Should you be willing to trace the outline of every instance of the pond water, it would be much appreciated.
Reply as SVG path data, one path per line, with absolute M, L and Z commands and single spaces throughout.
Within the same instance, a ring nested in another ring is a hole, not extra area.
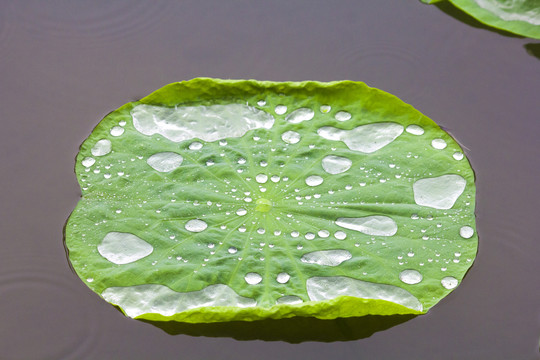
M 540 176 L 539 61 L 538 42 L 489 29 L 448 5 L 428 6 L 415 0 L 263 1 L 113 1 L 81 2 L 54 0 L 45 3 L 37 1 L 0 1 L 0 155 L 0 230 L 0 359 L 332 359 L 535 359 L 539 357 L 540 317 L 538 209 Z M 481 240 L 476 262 L 458 288 L 424 316 L 391 318 L 375 317 L 329 321 L 308 319 L 203 325 L 157 326 L 127 318 L 87 288 L 71 270 L 63 246 L 63 225 L 81 195 L 73 169 L 78 147 L 104 115 L 127 102 L 135 100 L 171 82 L 190 79 L 198 76 L 283 81 L 356 79 L 396 95 L 436 121 L 462 144 L 477 175 L 477 229 Z

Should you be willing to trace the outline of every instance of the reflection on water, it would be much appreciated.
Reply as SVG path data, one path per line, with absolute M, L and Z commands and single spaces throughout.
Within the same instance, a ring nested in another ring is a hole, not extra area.
M 372 315 L 363 317 L 341 318 L 330 320 L 324 320 L 308 317 L 298 317 L 275 320 L 271 319 L 251 322 L 236 321 L 230 322 L 203 324 L 194 324 L 175 322 L 163 322 L 144 320 L 140 320 L 149 323 L 163 330 L 171 335 L 183 334 L 193 336 L 220 337 L 229 337 L 239 340 L 250 340 L 283 341 L 291 343 L 300 343 L 308 341 L 331 342 L 356 340 L 366 338 L 379 331 L 385 330 L 414 318 L 417 315 L 400 315 L 388 316 Z

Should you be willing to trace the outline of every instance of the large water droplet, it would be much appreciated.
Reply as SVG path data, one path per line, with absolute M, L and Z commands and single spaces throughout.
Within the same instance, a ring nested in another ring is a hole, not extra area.
M 396 223 L 391 217 L 376 215 L 374 216 L 369 216 L 357 218 L 338 218 L 336 221 L 336 225 L 363 233 L 368 235 L 379 236 L 392 236 L 396 233 L 398 228 Z
M 107 139 L 104 139 L 97 141 L 93 148 L 91 150 L 92 155 L 97 156 L 103 156 L 108 154 L 111 152 L 112 146 L 111 141 Z
M 162 153 L 157 153 L 151 156 L 147 160 L 147 164 L 153 168 L 157 171 L 162 172 L 170 172 L 174 170 L 180 166 L 183 161 L 183 157 L 177 153 L 171 152 L 160 152 Z
M 399 278 L 401 281 L 407 284 L 416 284 L 422 281 L 423 277 L 421 273 L 415 270 L 405 270 L 400 273 Z
M 323 183 L 323 181 L 324 181 L 322 177 L 315 175 L 311 175 L 313 176 L 310 176 L 305 179 L 305 183 L 309 186 L 317 186 Z
M 474 234 L 474 230 L 472 227 L 468 226 L 464 226 L 460 228 L 460 236 L 466 239 L 467 239 L 471 238 Z
M 290 144 L 295 144 L 299 142 L 301 138 L 300 134 L 298 132 L 292 131 L 287 131 L 283 133 L 281 137 L 284 142 Z
M 205 230 L 208 226 L 206 222 L 202 220 L 197 219 L 193 219 L 188 221 L 185 225 L 185 229 L 192 232 L 201 232 Z
M 249 272 L 251 273 L 247 273 L 244 278 L 246 282 L 247 283 L 251 285 L 255 285 L 260 283 L 262 281 L 262 277 L 260 274 L 253 272 Z
M 344 130 L 328 126 L 319 128 L 317 132 L 323 138 L 334 141 L 343 141 L 349 149 L 366 153 L 372 153 L 386 146 L 396 139 L 403 131 L 403 126 L 399 124 L 391 122 L 384 122 L 380 123 L 375 123 L 359 126 L 351 130 Z
M 311 120 L 314 116 L 314 111 L 308 108 L 300 108 L 296 110 L 295 110 L 288 115 L 285 120 L 293 124 Z
M 349 120 L 353 117 L 352 116 L 349 112 L 343 111 L 339 111 L 335 114 L 335 118 L 337 121 L 341 121 L 341 122 Z
M 322 265 L 327 266 L 337 266 L 347 260 L 351 259 L 352 255 L 349 251 L 345 250 L 321 250 L 323 251 L 318 251 L 307 253 L 302 256 L 301 261 L 305 263 Z
M 441 281 L 442 286 L 447 289 L 451 289 L 455 288 L 458 284 L 458 280 L 456 278 L 449 276 L 444 278 Z
M 342 173 L 350 169 L 352 162 L 351 160 L 345 157 L 330 155 L 323 158 L 322 162 L 322 166 L 325 171 L 330 174 L 337 174 Z
M 98 252 L 105 258 L 112 263 L 121 265 L 131 263 L 147 256 L 153 252 L 153 246 L 136 236 L 130 233 L 116 232 L 109 232 L 98 246 Z
M 466 181 L 462 176 L 452 174 L 450 175 L 444 175 L 439 177 L 422 179 L 417 181 L 413 184 L 413 189 L 415 202 L 419 205 L 440 209 L 451 209 L 464 190 L 466 185 Z

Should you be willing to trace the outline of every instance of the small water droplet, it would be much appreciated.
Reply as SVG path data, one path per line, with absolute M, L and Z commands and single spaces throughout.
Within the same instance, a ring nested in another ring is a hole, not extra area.
M 466 239 L 467 239 L 471 238 L 474 234 L 474 230 L 472 227 L 468 226 L 464 226 L 460 228 L 460 236 Z
M 111 135 L 116 137 L 120 136 L 124 133 L 125 129 L 122 127 L 118 126 L 114 126 L 111 130 L 110 133 Z
M 236 251 L 238 251 L 236 247 L 229 247 L 228 251 L 230 254 L 234 254 L 238 252 Z
M 305 238 L 308 240 L 313 240 L 315 238 L 315 234 L 310 232 L 309 232 L 305 234 Z
M 320 112 L 324 114 L 330 112 L 331 110 L 331 106 L 327 105 L 324 105 L 320 106 Z
M 206 222 L 202 220 L 196 219 L 192 219 L 194 220 L 189 220 L 185 225 L 185 229 L 192 232 L 201 232 L 205 230 L 208 226 Z
M 462 152 L 456 152 L 453 154 L 453 158 L 456 160 L 461 160 L 465 157 L 464 156 Z
M 247 273 L 244 278 L 246 282 L 247 283 L 251 285 L 255 285 L 260 283 L 262 281 L 262 277 L 260 274 L 252 272 L 248 273 Z
M 456 278 L 450 276 L 443 278 L 441 281 L 442 286 L 447 289 L 453 289 L 458 285 L 458 281 Z
M 291 231 L 291 235 L 293 238 L 297 238 L 299 236 L 299 232 L 297 231 L 293 231 L 292 233 Z
M 87 168 L 92 166 L 95 162 L 95 159 L 90 157 L 87 157 L 83 159 L 81 163 L 82 163 L 83 166 Z
M 324 181 L 322 177 L 315 175 L 311 175 L 305 179 L 305 183 L 309 186 L 313 186 L 311 187 L 317 186 L 323 183 L 323 181 Z
M 423 277 L 421 273 L 415 270 L 404 270 L 399 274 L 399 279 L 403 282 L 410 285 L 417 284 L 422 281 Z
M 447 147 L 447 143 L 442 139 L 434 139 L 431 144 L 435 149 L 439 149 L 439 150 L 443 149 Z
M 263 184 L 261 183 L 266 183 L 268 179 L 268 176 L 265 174 L 259 174 L 256 176 L 256 180 L 257 182 Z
M 247 210 L 243 208 L 241 208 L 237 210 L 236 213 L 239 216 L 243 216 L 247 214 Z
M 338 231 L 334 233 L 334 237 L 339 240 L 344 240 L 347 236 L 345 232 L 342 231 Z
M 264 106 L 266 105 L 266 101 L 264 100 L 260 100 L 256 103 L 260 106 Z
M 281 115 L 285 114 L 287 110 L 287 106 L 283 105 L 280 104 L 275 107 L 275 113 L 279 115 Z
M 424 134 L 424 130 L 422 127 L 412 124 L 414 125 L 410 125 L 406 128 L 406 132 L 407 132 L 414 135 L 420 135 Z
M 295 144 L 299 142 L 301 138 L 300 134 L 298 132 L 292 131 L 287 131 L 283 133 L 281 137 L 284 142 L 288 144 Z
M 237 163 L 241 165 L 245 164 L 246 163 L 246 159 L 245 158 L 242 158 L 238 159 Z
M 325 230 L 321 230 L 319 231 L 318 232 L 318 236 L 322 238 L 326 238 L 329 237 L 330 234 L 329 231 Z
M 337 121 L 341 121 L 341 122 L 349 120 L 353 117 L 352 116 L 349 112 L 343 111 L 339 111 L 335 114 L 335 118 Z
M 278 274 L 276 279 L 278 283 L 284 284 L 288 282 L 290 278 L 290 275 L 287 273 L 283 272 Z

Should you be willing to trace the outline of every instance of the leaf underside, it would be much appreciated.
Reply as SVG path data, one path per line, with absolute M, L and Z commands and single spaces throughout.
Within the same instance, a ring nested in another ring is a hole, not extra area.
M 540 39 L 540 0 L 448 0 L 454 5 L 466 13 L 472 16 L 481 22 L 489 26 L 530 38 Z M 430 4 L 441 1 L 425 0 L 420 1 Z
M 477 247 L 474 212 L 475 198 L 474 174 L 459 145 L 431 119 L 389 94 L 354 81 L 285 83 L 201 78 L 165 86 L 139 101 L 126 104 L 105 117 L 81 146 L 75 168 L 83 196 L 66 224 L 66 244 L 73 267 L 87 286 L 132 318 L 204 322 L 309 316 L 325 319 L 356 316 L 425 313 L 459 284 L 475 258 Z

